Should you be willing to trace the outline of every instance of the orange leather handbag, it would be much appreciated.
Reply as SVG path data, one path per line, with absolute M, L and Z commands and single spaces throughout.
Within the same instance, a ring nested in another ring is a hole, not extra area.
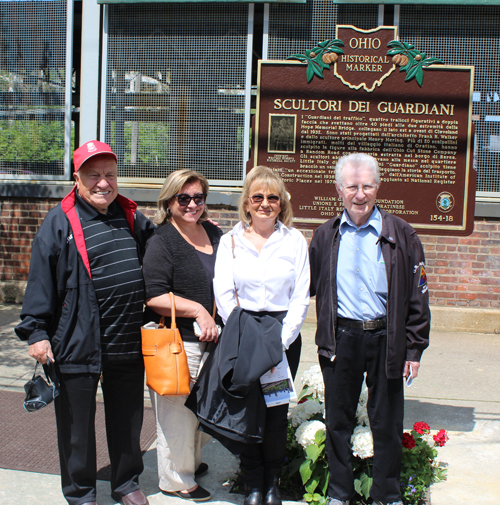
M 179 330 L 176 325 L 175 314 L 175 299 L 174 294 L 170 292 L 171 302 L 171 328 L 165 328 L 164 317 L 162 317 L 159 324 L 149 323 L 141 328 L 142 344 L 142 352 L 144 360 L 146 373 L 146 384 L 157 393 L 164 396 L 186 395 L 190 394 L 190 375 L 184 345 Z

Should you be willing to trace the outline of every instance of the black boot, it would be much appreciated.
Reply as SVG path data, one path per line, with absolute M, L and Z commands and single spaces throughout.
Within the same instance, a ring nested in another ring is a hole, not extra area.
M 256 487 L 252 487 L 245 485 L 245 496 L 244 505 L 262 505 L 262 492 L 260 488 Z
M 282 502 L 280 494 L 279 485 L 279 477 L 274 477 L 267 485 L 266 493 L 264 501 L 264 505 L 282 505 Z

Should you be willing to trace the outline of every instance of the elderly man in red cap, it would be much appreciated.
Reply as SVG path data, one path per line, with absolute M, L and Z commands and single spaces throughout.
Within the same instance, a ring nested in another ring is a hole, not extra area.
M 135 203 L 118 194 L 116 156 L 107 144 L 94 140 L 84 144 L 73 153 L 76 185 L 63 201 L 49 212 L 33 241 L 31 263 L 20 323 L 15 330 L 18 336 L 29 343 L 29 355 L 42 364 L 50 360 L 55 363 L 61 386 L 55 405 L 63 494 L 70 505 L 96 505 L 96 451 L 95 428 L 96 393 L 100 380 L 104 399 L 107 438 L 111 467 L 111 496 L 125 505 L 145 505 L 149 502 L 139 487 L 139 476 L 143 470 L 140 437 L 143 418 L 144 372 L 140 339 L 140 328 L 143 322 L 144 287 L 141 264 L 146 241 L 153 231 L 153 224 L 138 211 Z

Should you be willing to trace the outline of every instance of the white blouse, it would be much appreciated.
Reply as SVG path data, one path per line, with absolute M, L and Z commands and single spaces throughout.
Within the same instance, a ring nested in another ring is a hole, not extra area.
M 310 272 L 307 243 L 302 234 L 294 228 L 287 228 L 279 221 L 279 227 L 268 239 L 259 253 L 255 247 L 244 235 L 244 228 L 241 222 L 222 237 L 218 248 L 215 266 L 214 291 L 219 313 L 225 323 L 236 304 L 235 286 L 237 291 L 240 306 L 244 309 L 252 311 L 288 311 L 283 321 L 282 340 L 286 350 L 297 337 L 305 319 L 309 303 Z M 234 236 L 235 248 L 233 257 L 231 236 Z

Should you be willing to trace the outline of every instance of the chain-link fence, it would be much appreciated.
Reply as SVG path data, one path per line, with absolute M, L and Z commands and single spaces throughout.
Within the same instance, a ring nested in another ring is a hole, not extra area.
M 65 132 L 66 40 L 66 2 L 44 1 L 0 1 L 0 176 L 22 178 L 45 176 L 56 178 L 64 175 Z
M 243 170 L 243 144 L 245 109 L 245 83 L 249 5 L 245 4 L 143 4 L 109 7 L 108 59 L 106 90 L 106 141 L 110 143 L 118 155 L 120 176 L 163 179 L 171 171 L 182 168 L 197 170 L 211 180 L 241 181 Z

